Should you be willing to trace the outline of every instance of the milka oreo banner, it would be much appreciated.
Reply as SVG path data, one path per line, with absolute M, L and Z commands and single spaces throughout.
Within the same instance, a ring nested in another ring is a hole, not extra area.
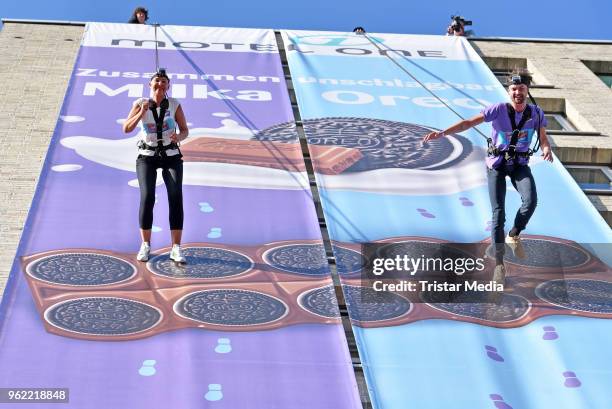
M 517 408 L 556 407 L 570 409 L 610 406 L 608 384 L 612 383 L 610 319 L 612 315 L 611 231 L 559 162 L 546 163 L 536 153 L 530 163 L 538 188 L 538 208 L 523 236 L 527 260 L 506 257 L 508 279 L 518 291 L 501 295 L 495 302 L 476 298 L 451 302 L 434 299 L 411 299 L 402 290 L 379 292 L 362 278 L 361 243 L 382 247 L 387 243 L 419 258 L 455 243 L 482 243 L 490 239 L 491 215 L 485 171 L 486 139 L 473 130 L 420 145 L 425 133 L 446 128 L 462 118 L 474 117 L 487 105 L 507 100 L 507 93 L 464 37 L 373 34 L 367 36 L 335 32 L 283 31 L 283 37 L 305 132 L 311 151 L 326 146 L 338 147 L 339 155 L 334 167 L 313 155 L 313 166 L 347 304 L 374 408 Z M 506 200 L 507 230 L 521 201 L 509 183 Z M 263 131 L 268 140 L 280 140 L 291 133 L 291 123 Z M 489 123 L 478 127 L 486 136 L 491 134 Z
M 140 242 L 137 221 L 139 194 L 135 171 L 136 132 L 124 136 L 120 127 L 136 98 L 147 96 L 149 78 L 155 69 L 154 28 L 148 25 L 88 24 L 3 301 L 0 324 L 0 388 L 68 388 L 71 408 L 188 408 L 216 406 L 230 408 L 359 408 L 360 402 L 302 157 L 296 137 L 277 142 L 257 137 L 265 129 L 293 119 L 273 31 L 265 30 L 161 26 L 158 31 L 159 60 L 171 76 L 171 96 L 180 100 L 190 128 L 190 137 L 180 146 L 184 156 L 184 250 L 188 265 L 180 268 L 168 260 L 169 244 L 166 190 L 159 178 L 152 239 L 153 257 L 145 264 L 134 259 Z M 321 150 L 322 158 L 333 153 L 333 148 Z

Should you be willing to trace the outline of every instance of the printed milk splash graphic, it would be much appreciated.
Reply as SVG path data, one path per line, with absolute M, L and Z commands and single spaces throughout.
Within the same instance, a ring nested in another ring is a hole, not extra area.
M 305 172 L 295 172 L 279 169 L 230 163 L 210 162 L 194 162 L 186 161 L 184 165 L 185 170 L 183 184 L 188 185 L 198 185 L 268 189 L 279 189 L 300 190 L 308 188 L 308 179 Z M 61 139 L 61 144 L 65 147 L 73 150 L 83 158 L 98 164 L 125 171 L 135 172 L 135 158 L 137 154 L 137 136 L 116 140 L 86 136 L 73 136 Z M 199 127 L 190 129 L 190 136 L 183 144 L 193 143 L 201 138 L 219 138 L 224 140 L 245 141 L 250 140 L 255 132 L 241 125 L 236 121 L 229 118 L 230 114 L 222 112 L 212 113 L 215 118 L 220 118 L 220 126 L 216 128 Z M 137 180 L 129 182 L 131 186 L 137 187 Z M 158 185 L 163 182 L 158 179 Z

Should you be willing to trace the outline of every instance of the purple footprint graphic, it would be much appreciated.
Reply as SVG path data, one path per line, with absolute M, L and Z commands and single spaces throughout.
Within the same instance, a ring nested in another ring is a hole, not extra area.
M 485 349 L 487 352 L 487 356 L 493 360 L 497 361 L 498 362 L 504 362 L 504 358 L 500 355 L 495 347 L 487 345 L 485 345 Z
M 559 337 L 554 326 L 545 326 L 543 327 L 544 333 L 542 337 L 543 340 L 555 340 L 559 338 Z
M 417 208 L 417 210 L 421 215 L 422 216 L 428 218 L 435 218 L 436 216 L 430 213 L 425 209 L 421 208 Z
M 567 371 L 562 374 L 565 378 L 564 386 L 570 388 L 576 388 L 581 386 L 581 382 L 573 371 Z
M 495 408 L 500 409 L 514 409 L 509 404 L 505 402 L 502 396 L 498 394 L 490 394 L 490 399 L 493 401 Z
M 459 200 L 460 200 L 462 205 L 465 206 L 474 206 L 474 204 L 469 198 L 465 197 L 460 197 Z

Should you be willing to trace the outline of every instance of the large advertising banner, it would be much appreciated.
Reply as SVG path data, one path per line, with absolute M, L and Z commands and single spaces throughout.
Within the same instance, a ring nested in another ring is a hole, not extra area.
M 66 388 L 63 394 L 12 394 L 10 399 L 36 399 L 36 408 L 49 407 L 44 402 L 69 398 L 66 407 L 83 408 L 360 408 L 359 396 L 298 140 L 290 137 L 279 143 L 257 136 L 268 127 L 294 121 L 274 35 L 270 30 L 237 29 L 92 23 L 88 24 L 0 311 L 0 387 L 12 390 Z M 139 188 L 136 171 L 138 129 L 126 135 L 121 126 L 136 99 L 149 96 L 149 80 L 156 69 L 156 43 L 159 63 L 170 74 L 170 96 L 181 103 L 191 135 L 180 145 L 184 163 L 183 198 L 185 217 L 182 247 L 188 263 L 180 266 L 169 260 L 170 240 L 165 174 L 158 173 L 152 237 L 152 255 L 147 263 L 135 260 L 140 242 L 138 227 Z
M 297 31 L 283 31 L 283 38 L 328 229 L 373 405 L 377 408 L 577 408 L 608 407 L 611 403 L 607 385 L 612 384 L 612 351 L 605 346 L 612 342 L 611 322 L 612 314 L 612 232 L 560 163 L 543 161 L 540 151 L 530 158 L 530 167 L 537 185 L 538 206 L 522 237 L 525 255 L 506 249 L 506 277 L 488 281 L 472 280 L 471 286 L 493 288 L 481 291 L 457 291 L 469 278 L 465 264 L 459 266 L 457 254 L 480 254 L 483 266 L 493 266 L 495 252 L 490 242 L 492 220 L 485 163 L 491 123 L 422 144 L 423 137 L 430 132 L 446 129 L 461 119 L 472 118 L 491 104 L 508 101 L 508 94 L 464 37 Z M 506 233 L 522 200 L 508 179 L 506 198 Z M 324 161 L 312 153 L 328 145 L 338 148 L 338 157 Z M 496 289 L 505 280 L 505 290 Z M 454 257 L 439 257 L 450 252 Z M 442 262 L 451 261 L 449 269 Z

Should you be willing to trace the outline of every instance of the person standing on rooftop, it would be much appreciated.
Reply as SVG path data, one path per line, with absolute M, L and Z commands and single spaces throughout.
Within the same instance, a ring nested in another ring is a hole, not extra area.
M 134 11 L 131 17 L 128 22 L 128 23 L 135 24 L 145 24 L 148 19 L 148 11 L 146 8 L 138 6 Z

